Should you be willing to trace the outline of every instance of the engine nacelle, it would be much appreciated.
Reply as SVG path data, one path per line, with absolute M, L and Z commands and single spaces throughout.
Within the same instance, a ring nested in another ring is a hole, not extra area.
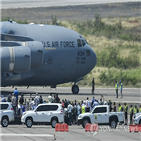
M 29 47 L 21 46 L 17 46 L 15 47 L 2 47 L 0 48 L 1 56 L 1 71 L 9 72 L 20 73 L 26 72 L 30 70 L 31 62 L 31 52 Z

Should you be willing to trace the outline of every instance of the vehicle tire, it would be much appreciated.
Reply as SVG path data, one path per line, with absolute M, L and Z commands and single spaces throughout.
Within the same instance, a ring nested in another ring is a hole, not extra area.
M 90 123 L 88 119 L 84 119 L 82 122 L 82 127 L 85 128 L 85 126 L 89 123 Z
M 116 128 L 117 124 L 117 120 L 114 118 L 110 120 L 110 127 L 112 128 Z
M 72 88 L 72 93 L 74 94 L 78 94 L 79 92 L 79 87 L 77 85 L 73 85 Z
M 8 117 L 3 117 L 1 121 L 2 128 L 3 127 L 7 127 L 9 123 L 9 121 Z
M 58 122 L 57 118 L 52 118 L 51 120 L 51 124 L 52 128 L 56 128 L 55 127 Z
M 33 124 L 33 122 L 32 118 L 27 118 L 25 123 L 28 128 L 31 128 Z
M 141 120 L 140 118 L 139 124 L 141 125 Z

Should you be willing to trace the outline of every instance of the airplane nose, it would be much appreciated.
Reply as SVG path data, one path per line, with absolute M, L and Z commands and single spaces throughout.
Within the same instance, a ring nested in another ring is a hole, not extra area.
M 91 53 L 91 57 L 92 61 L 91 59 L 92 63 L 92 67 L 94 68 L 96 64 L 97 60 L 97 58 L 95 53 L 92 49 Z

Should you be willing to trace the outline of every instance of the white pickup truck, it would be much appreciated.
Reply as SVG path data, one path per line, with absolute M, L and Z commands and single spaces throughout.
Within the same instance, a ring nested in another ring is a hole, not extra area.
M 83 128 L 85 128 L 86 124 L 91 123 L 95 123 L 103 125 L 108 125 L 112 128 L 116 128 L 118 122 L 120 123 L 124 123 L 124 113 L 122 112 L 109 112 L 109 106 L 107 105 L 98 105 L 100 106 L 96 106 L 89 112 L 81 114 L 78 117 L 78 124 L 82 124 Z

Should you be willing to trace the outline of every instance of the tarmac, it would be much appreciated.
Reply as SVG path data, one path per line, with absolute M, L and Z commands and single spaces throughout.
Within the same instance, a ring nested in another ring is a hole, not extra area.
M 44 141 L 87 141 L 140 141 L 141 139 L 141 134 L 139 131 L 138 133 L 134 132 L 129 133 L 129 127 L 127 126 L 120 126 L 115 129 L 112 130 L 108 127 L 110 126 L 99 126 L 99 131 L 97 132 L 85 132 L 85 129 L 81 126 L 74 125 L 70 126 L 69 127 L 69 132 L 55 132 L 55 129 L 53 128 L 49 125 L 34 125 L 30 128 L 28 128 L 24 125 L 10 125 L 6 128 L 1 128 L 1 132 L 0 135 L 1 141 Z

